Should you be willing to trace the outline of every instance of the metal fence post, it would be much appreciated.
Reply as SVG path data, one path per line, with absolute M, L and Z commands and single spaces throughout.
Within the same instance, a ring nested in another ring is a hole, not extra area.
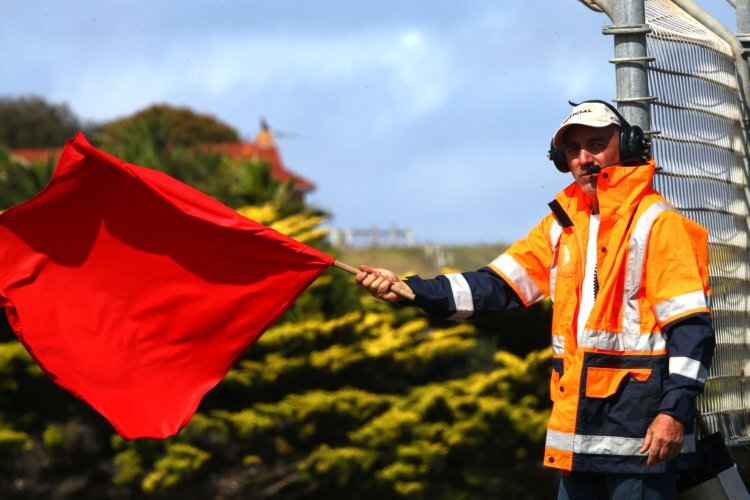
M 744 49 L 743 54 L 747 58 L 747 51 L 750 46 L 750 0 L 736 0 L 736 6 L 737 38 L 741 43 Z
M 650 131 L 650 124 L 649 103 L 657 99 L 649 95 L 647 69 L 647 64 L 654 59 L 647 57 L 646 40 L 646 34 L 652 30 L 645 22 L 645 11 L 644 0 L 611 0 L 608 14 L 612 21 L 612 25 L 603 27 L 602 33 L 606 35 L 614 35 L 615 57 L 609 61 L 615 64 L 616 74 L 617 97 L 613 99 L 618 105 L 622 114 L 631 124 L 640 126 L 644 131 Z

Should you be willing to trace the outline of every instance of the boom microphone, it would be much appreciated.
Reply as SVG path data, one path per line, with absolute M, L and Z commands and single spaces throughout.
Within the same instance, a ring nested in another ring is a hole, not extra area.
M 589 165 L 582 167 L 584 174 L 588 175 L 597 174 L 601 172 L 602 167 L 598 165 Z

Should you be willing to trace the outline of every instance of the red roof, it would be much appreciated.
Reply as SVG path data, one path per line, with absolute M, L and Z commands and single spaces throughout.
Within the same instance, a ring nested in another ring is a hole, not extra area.
M 212 143 L 199 145 L 200 149 L 205 152 L 218 152 L 223 153 L 232 158 L 247 158 L 257 160 L 261 159 L 269 162 L 270 166 L 270 176 L 281 182 L 292 181 L 293 188 L 305 192 L 315 190 L 315 184 L 301 176 L 288 170 L 283 163 L 277 148 L 273 145 L 260 147 L 252 143 L 243 142 L 241 143 Z
M 288 170 L 283 164 L 279 153 L 275 145 L 271 145 L 260 147 L 252 143 L 210 143 L 199 145 L 200 149 L 205 152 L 221 152 L 233 158 L 266 159 L 270 165 L 270 173 L 271 177 L 281 182 L 291 181 L 294 189 L 303 192 L 315 190 L 315 184 L 301 176 Z M 26 149 L 11 149 L 11 155 L 30 161 L 45 161 L 51 157 L 57 162 L 62 153 L 62 148 L 30 148 Z
M 57 161 L 62 153 L 62 148 L 29 148 L 25 149 L 14 149 L 10 151 L 12 155 L 28 161 L 45 161 L 51 158 Z

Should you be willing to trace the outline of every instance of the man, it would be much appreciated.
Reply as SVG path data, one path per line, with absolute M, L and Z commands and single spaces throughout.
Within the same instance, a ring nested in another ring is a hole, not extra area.
M 552 340 L 553 366 L 550 389 L 553 407 L 548 426 L 544 464 L 564 471 L 558 498 L 674 498 L 676 470 L 690 468 L 694 459 L 694 400 L 703 389 L 714 348 L 708 298 L 707 230 L 679 214 L 651 186 L 655 165 L 649 157 L 641 128 L 630 126 L 612 106 L 602 101 L 589 101 L 576 105 L 554 135 L 550 157 L 560 171 L 569 171 L 575 180 L 550 203 L 552 211 L 531 232 L 488 265 L 478 271 L 440 276 L 429 281 L 413 276 L 402 282 L 390 271 L 362 266 L 355 280 L 375 296 L 390 302 L 401 300 L 392 290 L 413 291 L 415 304 L 438 316 L 462 320 L 477 312 L 528 306 L 548 296 L 553 300 Z

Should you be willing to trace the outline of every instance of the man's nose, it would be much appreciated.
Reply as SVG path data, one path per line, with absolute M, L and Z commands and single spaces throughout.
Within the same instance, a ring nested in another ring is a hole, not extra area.
M 578 160 L 580 164 L 585 165 L 589 164 L 594 162 L 594 155 L 589 151 L 585 148 L 581 148 L 579 151 Z

